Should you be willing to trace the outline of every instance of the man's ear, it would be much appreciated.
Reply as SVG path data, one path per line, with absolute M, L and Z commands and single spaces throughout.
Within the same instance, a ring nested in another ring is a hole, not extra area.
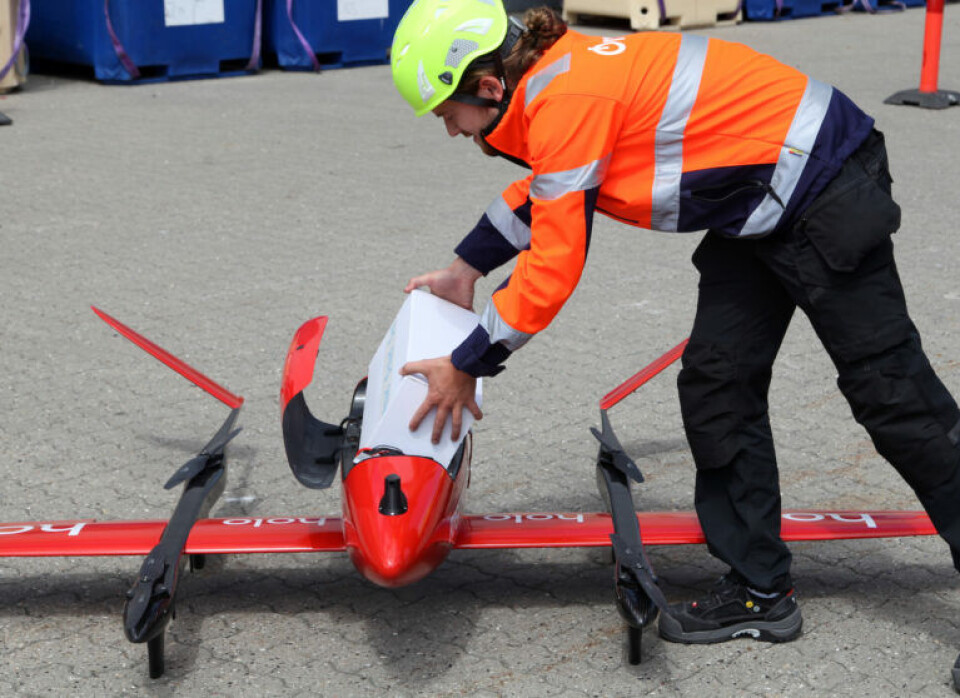
M 501 81 L 493 75 L 488 75 L 480 78 L 477 96 L 484 98 L 492 99 L 498 102 L 502 100 L 504 93 L 503 87 Z

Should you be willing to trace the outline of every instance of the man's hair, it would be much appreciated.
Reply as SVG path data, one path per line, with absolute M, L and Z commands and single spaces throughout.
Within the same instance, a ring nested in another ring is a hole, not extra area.
M 522 17 L 527 29 L 513 48 L 509 56 L 504 59 L 505 78 L 509 86 L 514 87 L 528 70 L 567 30 L 567 25 L 557 13 L 548 6 L 528 9 Z M 476 94 L 481 77 L 497 74 L 493 61 L 480 59 L 474 62 L 464 74 L 458 86 L 458 91 L 467 94 Z

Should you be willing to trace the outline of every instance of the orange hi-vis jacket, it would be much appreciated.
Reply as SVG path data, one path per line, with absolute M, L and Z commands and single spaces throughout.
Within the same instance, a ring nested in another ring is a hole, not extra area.
M 587 254 L 594 211 L 645 229 L 680 232 L 708 229 L 732 237 L 765 236 L 792 224 L 872 130 L 873 121 L 839 91 L 744 45 L 686 34 L 642 33 L 614 39 L 567 32 L 522 78 L 503 117 L 486 141 L 505 156 L 529 165 L 533 173 L 508 187 L 455 250 L 460 257 L 484 274 L 517 256 L 513 274 L 495 291 L 477 329 L 452 353 L 454 366 L 475 376 L 497 374 L 508 355 L 551 322 L 579 281 Z

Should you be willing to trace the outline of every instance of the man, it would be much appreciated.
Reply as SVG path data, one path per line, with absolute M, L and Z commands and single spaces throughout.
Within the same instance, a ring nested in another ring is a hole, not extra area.
M 413 429 L 435 408 L 434 440 L 449 416 L 457 439 L 463 409 L 482 416 L 473 400 L 475 376 L 498 374 L 506 358 L 551 321 L 577 284 L 586 258 L 595 211 L 638 227 L 669 232 L 708 230 L 692 259 L 701 276 L 697 312 L 678 382 L 684 425 L 697 468 L 695 503 L 710 552 L 731 567 L 706 599 L 676 606 L 661 618 L 660 633 L 671 641 L 708 644 L 743 636 L 784 642 L 798 637 L 803 623 L 790 576 L 790 552 L 780 537 L 780 497 L 777 466 L 767 410 L 771 368 L 796 307 L 804 311 L 838 369 L 838 385 L 879 451 L 911 485 L 960 566 L 960 410 L 928 363 L 906 308 L 890 237 L 900 225 L 900 209 L 893 200 L 883 138 L 867 115 L 837 90 L 742 45 L 690 35 L 642 34 L 612 39 L 572 33 L 549 9 L 530 10 L 520 25 L 508 19 L 498 0 L 421 0 L 409 9 L 397 30 L 392 55 L 394 82 L 418 115 L 431 112 L 443 120 L 449 136 L 469 136 L 483 149 L 529 166 L 533 174 L 509 186 L 457 248 L 451 266 L 412 278 L 405 290 L 421 286 L 465 307 L 472 307 L 475 280 L 515 257 L 514 273 L 493 295 L 475 332 L 448 357 L 408 364 L 401 372 L 424 374 L 430 393 L 410 422 Z

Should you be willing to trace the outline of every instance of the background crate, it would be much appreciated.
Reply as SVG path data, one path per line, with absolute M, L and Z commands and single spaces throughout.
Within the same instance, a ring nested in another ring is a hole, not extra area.
M 264 27 L 264 52 L 268 59 L 286 70 L 310 70 L 387 63 L 395 29 L 412 0 L 267 0 Z M 297 29 L 309 47 L 309 51 L 297 35 Z
M 257 31 L 261 0 L 207 0 L 208 3 L 223 3 L 223 22 L 169 26 L 165 11 L 185 6 L 185 0 L 110 0 L 107 6 L 114 31 L 124 50 L 140 73 L 139 81 L 149 81 L 244 74 L 259 66 L 260 37 Z M 112 43 L 105 16 L 103 0 L 31 0 L 33 10 L 27 41 L 36 65 L 67 64 L 92 68 L 97 80 L 112 83 L 127 83 L 138 79 L 125 68 Z
M 564 0 L 563 18 L 570 23 L 579 23 L 584 16 L 597 17 L 610 17 L 627 20 L 634 31 L 665 29 L 678 29 L 698 27 L 708 27 L 736 23 L 740 15 L 740 0 L 662 0 L 666 17 L 662 17 L 660 3 L 656 0 Z
M 12 57 L 17 34 L 20 5 L 19 0 L 0 0 L 0 71 L 9 62 Z M 11 64 L 6 74 L 0 77 L 0 93 L 4 93 L 21 85 L 26 81 L 27 67 L 27 57 L 26 46 L 22 45 L 18 59 Z
M 844 6 L 844 11 L 852 4 L 850 8 L 855 11 L 868 11 L 867 3 L 875 12 L 888 12 L 900 10 L 913 7 L 925 7 L 926 3 L 925 0 L 865 0 L 853 0 Z
M 782 0 L 779 7 L 775 0 L 743 0 L 743 11 L 744 19 L 751 21 L 771 21 L 836 14 L 843 4 L 838 0 Z

